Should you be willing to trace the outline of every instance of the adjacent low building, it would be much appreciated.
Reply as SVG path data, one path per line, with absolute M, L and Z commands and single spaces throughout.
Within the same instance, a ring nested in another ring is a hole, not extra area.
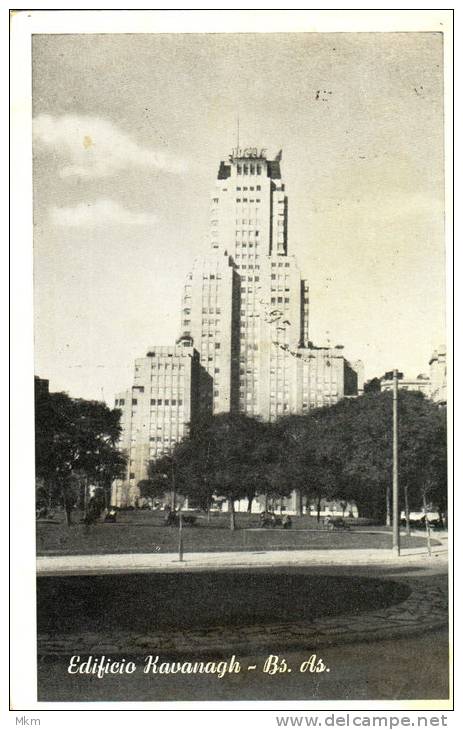
M 212 379 L 202 371 L 199 360 L 199 354 L 192 345 L 191 339 L 185 338 L 175 346 L 154 346 L 147 351 L 146 356 L 135 360 L 134 383 L 131 389 L 117 394 L 114 406 L 122 411 L 121 419 L 122 433 L 119 446 L 128 456 L 127 475 L 125 479 L 114 481 L 112 503 L 118 506 L 136 505 L 139 495 L 138 482 L 147 477 L 149 462 L 171 452 L 173 446 L 188 435 L 190 427 L 200 415 L 200 386 L 205 393 L 208 381 L 212 390 Z
M 447 399 L 447 380 L 446 357 L 446 349 L 445 345 L 440 345 L 432 354 L 429 364 L 429 375 L 422 373 L 416 376 L 416 378 L 404 377 L 402 373 L 399 374 L 398 387 L 401 390 L 406 390 L 422 392 L 424 395 L 440 405 L 446 405 Z M 380 386 L 381 392 L 392 390 L 393 384 L 391 377 L 391 373 L 388 373 L 380 379 Z

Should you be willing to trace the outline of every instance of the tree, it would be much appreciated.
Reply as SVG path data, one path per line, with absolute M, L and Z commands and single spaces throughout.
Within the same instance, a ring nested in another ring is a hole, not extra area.
M 341 401 L 332 407 L 322 409 L 315 415 L 320 421 L 321 429 L 318 434 L 319 445 L 317 449 L 318 459 L 323 452 L 336 483 L 336 494 L 346 500 L 355 501 L 360 513 L 383 520 L 386 512 L 386 497 L 392 478 L 392 393 L 368 393 L 360 398 Z M 422 490 L 425 478 L 432 473 L 433 499 L 446 507 L 446 429 L 445 412 L 418 392 L 400 390 L 399 395 L 399 481 L 402 505 L 408 504 L 412 507 L 422 499 Z
M 220 414 L 196 424 L 189 438 L 174 449 L 173 458 L 177 466 L 177 473 L 181 480 L 181 490 L 186 496 L 190 496 L 206 506 L 211 504 L 214 495 L 226 497 L 230 512 L 230 529 L 235 529 L 234 501 L 249 494 L 250 489 L 254 489 L 255 481 L 253 454 L 259 441 L 258 434 L 263 433 L 257 421 L 241 414 Z
M 70 398 L 66 393 L 49 393 L 45 390 L 37 389 L 35 401 L 36 476 L 42 480 L 50 500 L 59 499 L 65 508 L 67 524 L 71 525 L 71 513 L 77 502 L 79 488 L 83 483 L 84 499 L 84 508 L 88 503 L 88 487 L 90 483 L 102 488 L 106 497 L 106 502 L 109 506 L 109 492 L 113 479 L 124 474 L 126 461 L 124 455 L 117 450 L 117 441 L 121 432 L 120 421 L 120 411 L 110 409 L 103 403 Z
M 140 497 L 151 500 L 151 505 L 153 508 L 155 499 L 163 496 L 166 490 L 167 485 L 165 480 L 155 480 L 149 478 L 138 481 L 138 487 L 140 491 Z

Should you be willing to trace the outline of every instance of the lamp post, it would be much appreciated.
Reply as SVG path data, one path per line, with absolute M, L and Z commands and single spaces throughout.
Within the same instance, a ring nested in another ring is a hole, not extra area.
M 398 372 L 395 368 L 393 372 L 393 458 L 392 481 L 392 550 L 394 555 L 400 556 L 400 536 L 399 513 L 399 493 L 398 470 Z
M 183 525 L 182 514 L 180 510 L 179 517 L 179 529 L 178 533 L 179 543 L 179 562 L 183 562 Z

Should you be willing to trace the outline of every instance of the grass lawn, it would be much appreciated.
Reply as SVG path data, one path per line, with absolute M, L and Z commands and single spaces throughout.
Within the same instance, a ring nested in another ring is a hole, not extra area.
M 351 530 L 330 532 L 317 525 L 316 518 L 310 516 L 294 517 L 292 530 L 259 528 L 259 516 L 240 512 L 236 516 L 237 530 L 229 530 L 229 515 L 213 513 L 208 524 L 206 515 L 198 514 L 196 525 L 183 528 L 183 543 L 185 552 L 255 551 L 264 550 L 319 549 L 382 549 L 391 547 L 391 536 L 386 527 L 367 527 L 353 523 Z M 75 523 L 70 527 L 66 526 L 63 513 L 57 512 L 53 521 L 37 521 L 37 555 L 66 555 L 89 554 L 174 552 L 178 551 L 178 528 L 164 526 L 164 513 L 138 510 L 133 512 L 120 512 L 115 524 L 100 522 L 88 527 L 79 523 L 80 513 L 75 512 L 73 516 Z M 401 543 L 404 548 L 424 546 L 427 540 L 423 537 L 402 537 Z M 440 544 L 434 539 L 432 544 Z

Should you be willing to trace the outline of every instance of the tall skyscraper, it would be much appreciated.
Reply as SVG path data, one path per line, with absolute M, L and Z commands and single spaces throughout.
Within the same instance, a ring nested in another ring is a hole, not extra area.
M 169 451 L 188 433 L 188 419 L 200 413 L 241 412 L 270 421 L 285 415 L 308 412 L 312 408 L 333 404 L 345 396 L 355 396 L 363 386 L 363 368 L 359 361 L 353 366 L 343 357 L 343 347 L 315 347 L 309 339 L 309 285 L 302 277 L 295 258 L 288 253 L 288 199 L 281 176 L 281 153 L 268 160 L 265 148 L 237 148 L 220 164 L 210 207 L 210 250 L 195 261 L 184 287 L 181 308 L 181 328 L 176 348 L 152 348 L 146 357 L 136 362 L 134 385 L 130 394 L 120 395 L 115 404 L 121 408 L 121 401 L 131 403 L 123 411 L 121 447 L 130 452 L 126 497 L 132 502 L 136 497 L 136 483 L 146 477 L 149 460 Z M 179 392 L 164 379 L 153 379 L 153 370 L 168 368 L 170 384 L 173 370 L 184 362 L 185 354 L 190 357 L 192 366 L 188 389 L 189 410 L 178 408 Z
M 271 420 L 292 413 L 300 413 L 317 406 L 333 403 L 343 396 L 357 394 L 356 373 L 342 356 L 342 348 L 314 348 L 309 339 L 309 285 L 302 278 L 295 258 L 288 254 L 288 199 L 281 176 L 281 152 L 272 160 L 267 159 L 266 150 L 258 148 L 235 148 L 227 159 L 220 162 L 215 189 L 211 196 L 210 219 L 210 255 L 196 263 L 185 287 L 183 332 L 192 336 L 203 366 L 214 379 L 213 413 L 236 409 L 249 415 Z M 219 338 L 226 338 L 226 351 L 219 339 L 214 339 L 214 327 L 220 322 L 214 319 L 214 304 L 219 291 L 226 302 L 231 293 L 232 303 L 226 305 L 227 321 L 231 323 L 231 330 L 225 331 L 221 325 Z M 234 278 L 223 273 L 227 265 L 233 270 Z M 221 285 L 215 279 L 220 266 L 222 281 Z

